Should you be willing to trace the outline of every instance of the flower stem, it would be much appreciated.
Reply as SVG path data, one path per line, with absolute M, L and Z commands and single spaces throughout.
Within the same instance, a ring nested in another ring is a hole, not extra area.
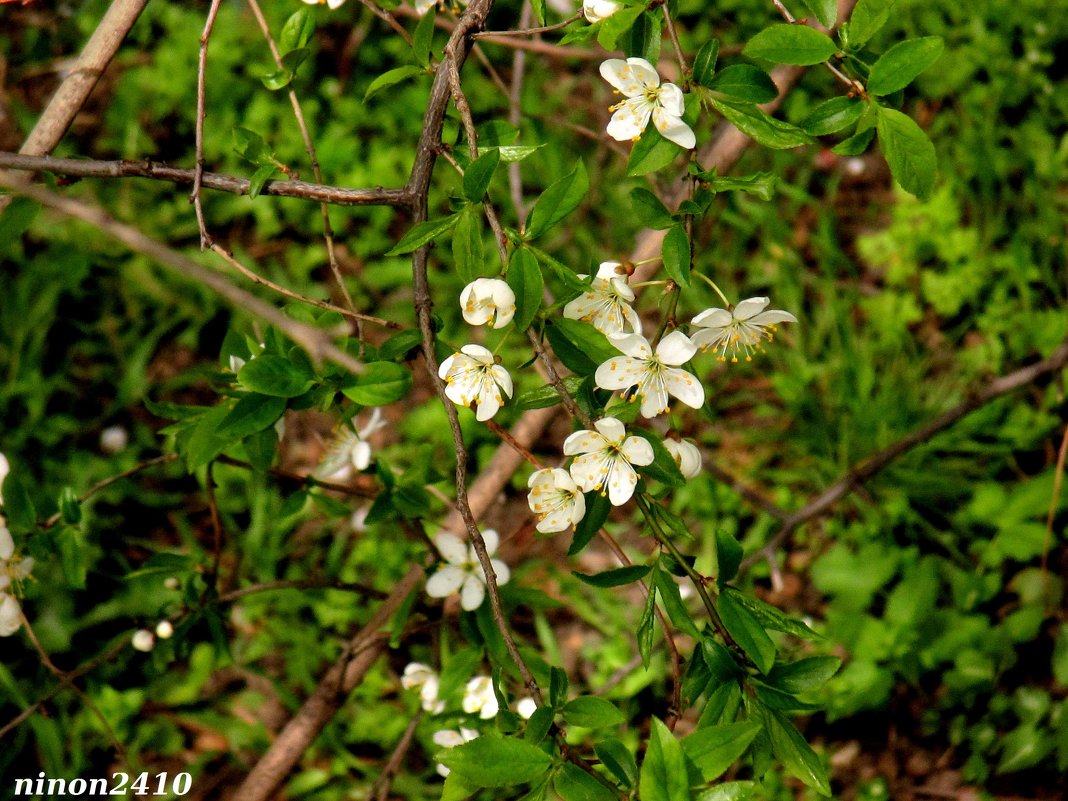
M 703 274 L 695 271 L 695 274 L 705 281 L 716 293 L 724 303 L 726 308 L 732 307 L 725 295 L 720 289 L 715 282 Z

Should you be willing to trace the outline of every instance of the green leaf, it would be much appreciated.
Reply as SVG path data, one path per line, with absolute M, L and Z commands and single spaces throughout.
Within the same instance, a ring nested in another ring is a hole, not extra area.
M 814 14 L 817 19 L 824 27 L 833 28 L 837 20 L 838 6 L 837 0 L 803 0 L 806 7 Z
M 280 50 L 283 54 L 306 47 L 314 34 L 315 28 L 314 16 L 309 8 L 300 8 L 290 16 L 284 24 L 278 40 Z
M 463 189 L 465 197 L 474 202 L 480 202 L 484 196 L 492 179 L 494 173 L 501 159 L 500 149 L 494 148 L 481 155 L 474 161 L 470 163 L 464 173 L 463 180 Z
M 893 176 L 903 189 L 921 199 L 927 199 L 933 190 L 937 164 L 934 146 L 920 127 L 907 115 L 893 109 L 879 108 L 877 130 L 880 147 L 889 165 Z
M 277 170 L 277 166 L 273 163 L 261 166 L 251 176 L 248 195 L 251 199 L 255 199 L 261 192 L 267 181 L 270 180 Z
M 546 327 L 546 334 L 557 355 L 569 369 L 576 373 L 583 375 L 594 372 L 598 366 L 606 361 L 619 355 L 619 350 L 610 344 L 605 335 L 589 324 L 582 321 L 565 318 L 553 318 Z M 575 353 L 563 354 L 557 343 L 562 339 L 576 350 L 580 359 L 574 359 Z
M 733 177 L 716 175 L 714 170 L 698 173 L 696 177 L 706 182 L 708 189 L 714 193 L 726 191 L 742 191 L 753 194 L 766 202 L 772 198 L 779 181 L 779 176 L 769 172 L 761 172 L 746 176 Z
M 622 43 L 622 48 L 628 57 L 638 57 L 644 59 L 652 64 L 656 64 L 659 59 L 662 41 L 662 23 L 660 15 L 652 12 L 647 11 L 641 15 L 627 33 Z
M 689 287 L 691 283 L 690 269 L 691 265 L 691 249 L 689 239 L 683 225 L 676 225 L 669 229 L 663 241 L 662 248 L 662 260 L 667 275 L 677 284 L 683 287 Z
M 742 650 L 752 661 L 762 673 L 769 673 L 774 663 L 776 652 L 775 645 L 752 613 L 738 602 L 734 594 L 725 590 L 719 596 L 716 607 L 728 632 Z
M 723 530 L 717 528 L 715 536 L 719 572 L 717 578 L 721 584 L 734 578 L 737 574 L 743 555 L 743 549 L 741 545 L 733 535 Z
M 683 749 L 670 730 L 658 718 L 653 718 L 648 746 L 641 768 L 639 783 L 639 797 L 644 801 L 690 801 L 688 777 Z
M 3 498 L 3 508 L 9 527 L 13 530 L 19 532 L 32 531 L 37 525 L 37 513 L 31 496 L 25 483 L 16 470 L 11 470 L 4 479 L 0 493 Z
M 576 526 L 572 542 L 568 550 L 568 556 L 573 556 L 581 552 L 603 526 L 613 506 L 604 494 L 594 492 L 585 493 L 586 513 Z
M 646 565 L 630 565 L 619 568 L 605 571 L 595 574 L 586 574 L 572 570 L 572 574 L 588 585 L 603 588 L 607 588 L 621 586 L 641 579 L 648 574 L 651 568 Z
M 262 473 L 269 469 L 277 452 L 278 439 L 277 434 L 273 429 L 266 429 L 245 437 L 241 443 L 248 460 L 254 469 Z M 351 510 L 346 507 L 342 516 L 348 515 Z
M 457 213 L 445 217 L 418 223 L 408 230 L 398 243 L 384 255 L 403 255 L 414 251 L 432 241 L 458 224 L 461 214 Z
M 239 439 L 262 430 L 274 424 L 284 412 L 287 404 L 284 397 L 252 393 L 241 398 L 221 422 L 217 430 L 218 435 Z
M 218 428 L 222 421 L 229 413 L 229 407 L 220 403 L 199 417 L 185 440 L 179 439 L 179 449 L 183 454 L 190 472 L 212 460 L 234 441 L 237 437 L 223 437 L 218 434 Z
M 695 795 L 695 801 L 749 801 L 755 793 L 756 783 L 752 781 L 734 781 L 718 784 Z
M 569 702 L 560 710 L 564 719 L 568 724 L 585 728 L 598 728 L 618 725 L 626 720 L 622 712 L 611 702 L 597 696 L 581 696 Z
M 859 99 L 842 96 L 830 99 L 818 105 L 800 122 L 799 126 L 814 137 L 838 132 L 857 122 L 863 113 L 866 107 L 865 103 Z
M 71 526 L 63 526 L 54 532 L 54 541 L 59 554 L 61 565 L 65 580 L 70 587 L 76 589 L 85 589 L 87 565 L 83 535 L 79 530 Z
M 942 37 L 932 36 L 901 42 L 894 46 L 880 57 L 871 68 L 866 88 L 870 94 L 877 96 L 885 96 L 903 89 L 940 57 L 944 48 Z
M 430 67 L 430 60 L 429 56 L 435 28 L 436 6 L 431 6 L 418 23 L 414 32 L 412 45 L 415 61 L 425 67 Z
M 714 76 L 717 63 L 720 44 L 717 39 L 713 39 L 703 44 L 694 59 L 693 68 L 693 79 L 697 84 L 708 87 Z
M 744 104 L 711 97 L 710 102 L 725 118 L 742 132 L 761 144 L 774 149 L 788 149 L 816 141 L 801 129 L 770 116 L 752 104 Z
M 655 127 L 650 125 L 645 130 L 633 147 L 628 161 L 626 173 L 628 177 L 641 176 L 660 169 L 672 163 L 683 150 L 680 146 L 664 138 Z
M 253 131 L 242 127 L 234 127 L 232 133 L 236 152 L 244 159 L 254 164 L 265 166 L 269 164 L 273 165 L 273 154 L 262 137 Z
M 555 710 L 550 706 L 541 706 L 536 709 L 529 719 L 523 734 L 524 740 L 536 744 L 544 740 L 552 726 L 555 715 Z
M 420 347 L 422 343 L 422 333 L 415 329 L 407 329 L 394 334 L 379 347 L 378 354 L 382 360 L 392 361 L 406 357 L 413 350 Z
M 295 76 L 291 70 L 285 69 L 279 69 L 261 75 L 261 81 L 268 90 L 275 91 L 284 88 L 290 84 Z
M 860 50 L 885 23 L 896 0 L 858 0 L 847 25 L 842 26 L 842 35 L 843 43 L 852 51 Z
M 782 632 L 804 639 L 820 639 L 820 636 L 801 620 L 790 617 L 775 607 L 753 596 L 738 591 L 729 587 L 724 590 L 753 615 L 764 628 Z
M 728 98 L 748 103 L 768 103 L 778 96 L 778 88 L 766 72 L 752 65 L 739 64 L 729 66 L 722 70 L 706 85 L 708 89 L 727 96 Z
M 500 160 L 505 163 L 521 161 L 542 148 L 544 144 L 530 146 L 512 145 L 499 146 L 494 148 L 500 153 Z M 479 147 L 477 152 L 481 155 L 490 150 L 490 148 Z
M 696 770 L 697 776 L 691 778 L 691 784 L 707 783 L 717 779 L 742 756 L 761 729 L 761 725 L 753 721 L 744 721 L 699 729 L 682 739 L 682 748 L 687 759 Z
M 544 279 L 536 257 L 526 248 L 521 247 L 512 252 L 507 275 L 507 283 L 515 295 L 516 312 L 512 322 L 518 331 L 523 332 L 528 328 L 535 317 L 541 305 L 544 288 Z
M 661 598 L 661 600 L 670 620 L 678 630 L 695 638 L 700 638 L 700 633 L 691 616 L 682 601 L 679 587 L 669 573 L 658 566 L 653 573 L 653 580 Z
M 631 204 L 638 222 L 647 227 L 655 229 L 664 229 L 676 225 L 670 213 L 657 196 L 643 187 L 635 187 L 630 194 Z
M 238 371 L 238 379 L 242 386 L 253 392 L 283 398 L 291 398 L 304 394 L 314 383 L 314 377 L 285 357 L 267 353 L 250 360 Z
M 654 585 L 649 588 L 642 614 L 640 618 L 637 630 L 637 643 L 643 665 L 648 669 L 651 657 L 654 629 L 656 589 Z
M 549 186 L 535 202 L 528 218 L 525 233 L 528 238 L 533 239 L 542 235 L 576 209 L 589 189 L 588 177 L 583 162 L 579 161 L 574 170 Z
M 576 295 L 590 290 L 590 283 L 584 281 L 569 267 L 545 252 L 533 246 L 525 245 L 529 250 L 534 253 L 539 262 L 552 273 L 552 276 L 563 283 L 567 292 Z
M 804 66 L 818 64 L 828 60 L 837 52 L 837 45 L 826 35 L 805 25 L 789 24 L 777 24 L 765 29 L 753 37 L 743 49 L 743 54 L 751 58 L 763 59 L 777 63 Z
M 533 781 L 548 771 L 552 763 L 551 758 L 539 748 L 518 739 L 485 735 L 462 745 L 444 750 L 435 755 L 434 759 L 457 773 L 465 783 L 478 787 L 505 787 Z
M 598 780 L 574 764 L 565 761 L 553 779 L 553 788 L 563 801 L 618 801 L 618 796 Z
M 793 724 L 779 711 L 768 708 L 762 704 L 755 704 L 766 729 L 774 755 L 783 763 L 786 771 L 826 797 L 831 795 L 827 773 L 818 756 Z
M 61 491 L 58 504 L 61 516 L 62 522 L 72 525 L 76 525 L 81 522 L 82 516 L 81 502 L 73 488 L 69 486 L 65 486 Z
M 617 49 L 617 43 L 620 37 L 630 29 L 645 10 L 645 5 L 635 5 L 622 8 L 600 22 L 600 26 L 597 35 L 598 42 L 605 50 L 610 51 Z
M 531 4 L 535 19 L 538 25 L 541 26 L 545 25 L 545 0 L 532 0 Z
M 742 702 L 741 690 L 737 681 L 732 680 L 720 685 L 714 690 L 709 693 L 707 701 L 697 725 L 698 729 L 734 722 Z
M 842 156 L 854 156 L 859 155 L 865 152 L 874 138 L 875 132 L 875 128 L 870 128 L 853 135 L 832 148 L 832 153 Z
M 478 787 L 467 783 L 456 773 L 451 773 L 446 778 L 443 786 L 440 801 L 465 801 L 477 793 Z
M 527 410 L 551 407 L 562 402 L 560 394 L 553 385 L 549 384 L 527 391 L 518 396 L 513 405 L 517 410 Z M 583 378 L 579 376 L 569 376 L 562 379 L 562 382 L 569 393 L 573 395 L 579 391 Z
M 383 90 L 414 77 L 427 74 L 424 68 L 411 65 L 405 65 L 390 70 L 376 77 L 368 87 L 363 98 L 364 102 Z
M 484 261 L 484 250 L 482 238 L 482 218 L 480 206 L 470 205 L 463 209 L 453 232 L 452 249 L 454 263 L 464 283 L 470 283 L 478 277 Z
M 627 788 L 632 788 L 638 779 L 638 771 L 636 762 L 632 753 L 621 741 L 610 738 L 594 743 L 594 751 L 604 767 Z
M 377 361 L 366 364 L 364 374 L 355 377 L 355 384 L 344 387 L 342 391 L 348 398 L 363 406 L 379 406 L 394 402 L 406 396 L 412 387 L 412 374 L 407 368 L 393 362 Z
M 568 677 L 566 671 L 553 665 L 550 669 L 550 702 L 553 707 L 558 707 L 563 705 L 566 701 L 569 685 Z

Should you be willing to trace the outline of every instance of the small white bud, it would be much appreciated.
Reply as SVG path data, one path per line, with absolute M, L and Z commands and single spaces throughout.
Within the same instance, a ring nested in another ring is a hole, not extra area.
M 155 631 L 156 637 L 162 640 L 166 640 L 173 636 L 174 630 L 173 625 L 167 620 L 162 620 L 157 625 Z
M 131 641 L 134 649 L 143 652 L 149 652 L 153 650 L 155 643 L 155 638 L 152 632 L 146 629 L 141 629 L 134 633 Z
M 100 435 L 99 445 L 101 450 L 105 453 L 113 455 L 118 453 L 125 449 L 129 442 L 129 436 L 127 431 L 123 426 L 115 425 L 104 429 Z

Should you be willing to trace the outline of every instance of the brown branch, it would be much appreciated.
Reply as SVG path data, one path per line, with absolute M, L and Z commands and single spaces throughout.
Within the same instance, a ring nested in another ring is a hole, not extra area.
M 257 317 L 274 326 L 308 352 L 310 358 L 317 363 L 326 359 L 355 374 L 362 374 L 364 365 L 333 343 L 331 333 L 288 317 L 276 308 L 257 297 L 233 285 L 222 276 L 144 234 L 139 230 L 115 220 L 101 209 L 38 187 L 11 180 L 7 175 L 0 174 L 0 186 L 27 197 L 59 213 L 86 222 L 135 251 L 152 259 L 183 276 L 208 287 L 236 308 Z
M 780 529 L 760 550 L 749 555 L 742 561 L 740 572 L 744 571 L 761 559 L 774 560 L 776 550 L 785 543 L 800 526 L 824 513 L 838 501 L 900 457 L 967 415 L 995 399 L 1030 384 L 1043 377 L 1060 371 L 1068 365 L 1068 339 L 1065 339 L 1050 356 L 1034 364 L 993 380 L 959 404 L 903 437 L 888 447 L 852 467 L 845 475 L 814 497 L 799 510 L 791 514 L 783 521 Z
M 41 171 L 69 177 L 138 177 L 184 185 L 194 183 L 195 171 L 147 161 L 114 160 L 110 161 L 30 156 L 0 151 L 0 168 L 24 171 Z M 260 191 L 261 195 L 306 199 L 341 206 L 384 205 L 398 207 L 408 207 L 411 195 L 404 189 L 351 189 L 294 180 L 271 180 Z M 208 172 L 203 172 L 200 187 L 240 195 L 249 195 L 251 183 L 249 179 Z
M 506 37 L 527 36 L 559 30 L 583 18 L 583 14 L 580 12 L 563 21 L 549 25 L 529 28 L 522 28 L 514 30 L 488 31 L 474 33 L 474 38 L 479 39 L 493 37 Z M 524 19 L 524 14 L 520 20 L 520 25 L 523 26 L 529 24 L 529 18 Z
M 368 797 L 374 796 L 375 801 L 388 801 L 393 777 L 398 772 L 413 741 L 416 730 L 423 716 L 423 710 L 419 709 L 412 718 L 394 749 Z
M 387 23 L 394 31 L 400 35 L 410 47 L 413 43 L 413 39 L 409 33 L 392 14 L 384 10 L 371 0 L 359 0 L 372 14 Z
M 204 169 L 204 125 L 206 113 L 206 73 L 208 46 L 222 0 L 212 0 L 199 42 L 199 51 L 197 77 L 197 93 L 195 123 L 195 165 L 193 185 L 189 200 L 194 206 L 200 234 L 201 249 L 207 249 L 213 242 L 207 231 L 203 210 L 200 190 Z
M 325 674 L 312 694 L 284 727 L 236 791 L 233 797 L 245 801 L 267 801 L 277 790 L 330 719 L 334 716 L 349 694 L 362 680 L 389 644 L 389 636 L 379 631 L 399 608 L 407 597 L 423 580 L 425 572 L 421 565 L 413 565 L 406 575 L 399 581 L 368 622 L 352 638 L 342 657 Z
M 485 426 L 499 437 L 510 447 L 537 469 L 543 469 L 544 465 L 537 457 L 513 437 L 511 433 L 491 419 L 484 422 Z

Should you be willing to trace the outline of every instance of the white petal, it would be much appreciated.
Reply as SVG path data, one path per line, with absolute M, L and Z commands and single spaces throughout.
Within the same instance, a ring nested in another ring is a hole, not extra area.
M 655 88 L 660 86 L 660 76 L 650 62 L 642 58 L 636 57 L 627 58 L 627 63 L 633 71 L 637 79 L 642 83 L 644 88 Z
M 14 550 L 14 542 L 9 530 L 3 523 L 0 523 L 0 560 L 8 560 L 13 556 Z
M 446 379 L 456 360 L 458 354 L 452 354 L 440 363 L 438 373 L 440 378 L 444 380 Z
M 369 466 L 372 454 L 372 447 L 366 442 L 361 441 L 354 443 L 351 452 L 351 457 L 352 465 L 358 470 L 364 470 Z
M 548 514 L 537 523 L 536 528 L 540 533 L 555 533 L 563 531 L 571 526 L 571 519 L 570 510 L 566 508 L 560 508 Z
M 485 590 L 485 586 L 481 580 L 473 575 L 468 575 L 463 583 L 461 593 L 461 607 L 467 611 L 473 611 L 479 608 L 484 600 Z
M 19 605 L 15 599 L 9 595 L 0 593 L 0 637 L 6 637 L 15 633 L 21 627 L 21 617 Z
M 652 354 L 652 350 L 648 341 L 642 334 L 635 333 L 633 334 L 611 334 L 607 337 L 615 347 L 628 356 L 638 359 L 649 359 Z
M 781 310 L 769 310 L 758 314 L 749 319 L 748 322 L 753 325 L 762 326 L 772 325 L 783 322 L 790 322 L 794 323 L 798 322 L 797 318 L 791 313 Z
M 501 406 L 500 392 L 497 386 L 490 380 L 482 381 L 477 399 L 478 404 L 476 415 L 476 419 L 481 422 L 491 419 L 499 410 Z
M 634 300 L 635 296 L 633 290 L 625 282 L 622 278 L 615 277 L 610 280 L 610 289 L 617 295 L 629 302 Z
M 609 59 L 601 64 L 599 70 L 602 77 L 625 96 L 630 99 L 642 95 L 649 85 L 655 87 L 659 85 L 659 76 L 651 67 L 648 62 L 641 59 L 629 59 L 625 61 L 618 59 Z M 649 75 L 651 71 L 653 83 L 649 84 Z M 634 62 L 641 62 L 637 66 Z
M 754 297 L 742 301 L 735 307 L 733 315 L 736 320 L 747 320 L 754 316 L 765 309 L 771 300 L 767 297 Z
M 589 453 L 575 459 L 570 466 L 570 473 L 579 488 L 584 492 L 594 491 L 603 483 L 605 476 L 600 472 L 605 458 L 598 453 Z
M 705 396 L 703 385 L 691 374 L 685 370 L 670 368 L 663 371 L 664 382 L 668 393 L 692 408 L 699 409 L 703 405 Z
M 624 273 L 619 272 L 619 268 L 622 266 L 620 262 L 610 261 L 600 263 L 596 276 L 598 279 L 620 279 L 624 278 Z
M 627 141 L 639 138 L 647 126 L 652 112 L 652 108 L 649 103 L 642 98 L 632 98 L 622 103 L 612 116 L 606 128 L 606 132 L 609 136 L 618 141 Z
M 677 86 L 671 82 L 661 85 L 658 95 L 658 101 L 664 112 L 668 115 L 675 117 L 681 117 L 685 111 L 683 91 Z
M 450 533 L 444 532 L 437 534 L 434 538 L 434 543 L 437 549 L 445 559 L 448 562 L 455 565 L 463 565 L 467 563 L 468 550 L 467 546 L 459 537 Z
M 562 451 L 565 455 L 572 456 L 583 453 L 589 453 L 603 449 L 607 443 L 604 437 L 597 431 L 583 429 L 572 433 L 563 443 Z
M 637 481 L 637 475 L 629 463 L 624 459 L 616 459 L 607 478 L 607 490 L 609 499 L 612 505 L 618 506 L 627 502 L 633 494 Z
M 477 361 L 484 364 L 492 364 L 494 361 L 493 353 L 483 346 L 475 344 L 469 344 L 461 347 L 461 352 L 471 357 Z
M 691 320 L 692 325 L 704 327 L 721 328 L 730 325 L 734 318 L 730 311 L 720 308 L 711 308 L 700 313 Z
M 577 492 L 577 487 L 567 471 L 559 468 L 553 468 L 551 471 L 551 477 L 554 487 L 558 490 L 572 493 Z
M 496 581 L 499 586 L 508 583 L 510 579 L 510 569 L 507 564 L 500 560 L 496 559 L 491 559 L 491 565 L 496 576 Z
M 494 529 L 485 529 L 482 533 L 483 539 L 486 545 L 487 552 L 491 556 L 496 553 L 499 543 L 499 533 Z
M 612 358 L 598 367 L 595 373 L 595 382 L 598 387 L 608 390 L 621 390 L 632 386 L 638 383 L 645 368 L 644 362 L 626 356 Z
M 692 129 L 678 116 L 670 114 L 659 108 L 652 111 L 653 123 L 663 137 L 677 144 L 685 149 L 693 149 L 696 144 L 696 138 Z
M 434 733 L 431 740 L 437 745 L 446 748 L 452 748 L 462 744 L 466 741 L 459 732 L 452 730 L 442 730 Z
M 458 591 L 468 577 L 467 572 L 453 565 L 446 565 L 428 579 L 426 586 L 426 592 L 430 597 L 439 598 L 444 598 Z
M 702 458 L 699 450 L 694 444 L 686 440 L 681 441 L 669 439 L 664 442 L 665 447 L 672 456 L 684 478 L 693 478 L 700 474 L 702 463 Z
M 617 444 L 622 442 L 626 433 L 624 423 L 613 417 L 603 417 L 594 423 L 595 427 L 608 443 Z
M 14 563 L 12 571 L 14 578 L 21 580 L 27 578 L 31 573 L 35 563 L 34 557 L 25 557 Z
M 647 419 L 651 419 L 668 410 L 669 406 L 669 398 L 663 379 L 649 383 L 645 390 L 645 394 L 641 397 L 640 413 Z
M 488 370 L 490 375 L 508 398 L 512 397 L 513 391 L 513 383 L 510 375 L 504 367 L 499 365 L 495 365 Z
M 530 719 L 530 718 L 538 708 L 536 703 L 532 697 L 526 697 L 519 700 L 516 707 L 517 714 L 524 719 Z
M 673 331 L 661 340 L 656 350 L 657 357 L 664 364 L 675 366 L 681 365 L 690 360 L 696 354 L 697 349 L 686 335 L 680 331 Z
M 651 464 L 654 458 L 654 454 L 651 446 L 648 441 L 641 437 L 631 436 L 626 439 L 621 448 L 622 455 L 632 464 L 642 466 Z

